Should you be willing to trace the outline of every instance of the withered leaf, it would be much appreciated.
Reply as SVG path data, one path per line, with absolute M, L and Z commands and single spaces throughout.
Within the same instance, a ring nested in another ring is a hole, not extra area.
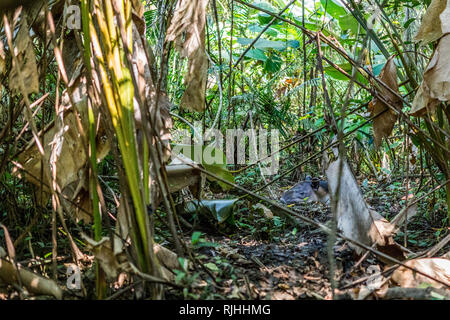
M 433 111 L 435 106 L 439 104 L 442 101 L 450 101 L 450 33 L 442 37 L 424 73 L 423 81 L 417 92 L 413 102 L 410 114 L 417 116 L 421 116 L 427 113 L 428 110 Z
M 70 201 L 62 199 L 62 203 L 66 208 L 69 214 L 73 215 L 78 220 L 83 220 L 87 223 L 91 221 L 91 210 L 92 206 L 89 195 L 87 167 L 88 158 L 85 152 L 80 133 L 78 131 L 76 116 L 73 108 L 76 108 L 82 119 L 82 125 L 86 133 L 88 129 L 86 79 L 83 75 L 72 81 L 72 101 L 76 105 L 72 106 L 67 90 L 63 92 L 61 108 L 65 109 L 62 122 L 59 126 L 54 122 L 47 127 L 43 135 L 42 142 L 44 149 L 44 181 L 47 186 L 53 185 L 47 178 L 52 176 L 50 165 L 53 160 L 57 171 L 56 181 L 63 195 L 67 197 Z M 18 154 L 18 161 L 25 170 L 25 178 L 40 188 L 41 166 L 41 157 L 36 145 L 35 144 Z M 110 149 L 109 141 L 101 139 L 103 129 L 100 125 L 97 138 L 97 157 L 100 161 L 106 156 Z M 51 191 L 48 187 L 44 187 L 44 196 L 39 202 L 44 206 Z M 56 161 L 52 158 L 53 150 L 55 150 Z
M 204 110 L 205 106 L 205 91 L 207 79 L 207 70 L 208 62 L 205 49 L 206 6 L 209 0 L 180 0 L 177 5 L 171 24 L 167 32 L 167 41 L 176 41 L 180 56 L 188 58 L 188 70 L 185 79 L 186 89 L 181 101 L 181 107 L 200 112 Z M 183 33 L 186 34 L 183 40 Z
M 435 41 L 442 37 L 445 34 L 450 32 L 450 0 L 433 0 L 427 10 L 424 16 L 418 32 L 415 37 L 415 41 L 421 42 L 424 44 Z
M 450 260 L 441 258 L 424 258 L 422 259 L 416 259 L 408 261 L 405 264 L 410 267 L 420 271 L 450 285 Z M 392 280 L 402 287 L 417 287 L 424 283 L 430 284 L 434 287 L 440 287 L 444 285 L 423 275 L 413 271 L 405 267 L 401 266 L 392 274 Z
M 383 138 L 387 137 L 390 135 L 397 120 L 398 115 L 379 99 L 376 96 L 371 102 L 371 115 L 372 117 L 381 113 L 382 114 L 373 119 L 374 140 L 376 147 L 380 146 Z M 399 93 L 397 79 L 397 69 L 394 61 L 394 57 L 392 56 L 387 61 L 380 74 L 379 79 L 391 89 L 395 92 Z M 384 87 L 380 85 L 380 89 L 376 92 L 381 96 L 391 105 L 398 109 L 402 109 L 402 100 Z
M 331 163 L 326 172 L 328 180 L 331 200 L 337 199 L 336 215 L 338 227 L 346 237 L 360 242 L 370 246 L 376 244 L 378 250 L 382 251 L 391 256 L 397 257 L 402 255 L 393 239 L 394 231 L 394 226 L 376 212 L 370 209 L 365 201 L 360 189 L 347 162 L 338 158 L 339 159 Z M 350 244 L 355 250 L 358 255 L 364 251 L 359 247 L 354 246 Z M 339 170 L 340 161 L 343 161 L 342 166 L 342 171 Z
M 25 18 L 23 20 L 15 41 L 14 55 L 17 57 L 18 65 L 14 62 L 10 77 L 10 87 L 12 91 L 26 95 L 33 93 L 37 93 L 39 90 L 39 84 L 38 71 L 35 58 L 34 49 L 29 33 L 29 28 Z

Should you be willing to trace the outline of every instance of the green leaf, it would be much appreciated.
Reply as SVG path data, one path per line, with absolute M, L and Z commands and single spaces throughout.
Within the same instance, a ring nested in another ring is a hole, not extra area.
M 216 243 L 203 241 L 199 243 L 195 246 L 198 248 L 203 247 L 217 247 L 221 245 L 218 243 Z
M 404 23 L 403 28 L 406 30 L 410 25 L 410 24 L 416 20 L 418 19 L 416 18 L 411 18 L 409 19 Z
M 274 73 L 278 72 L 281 68 L 283 60 L 282 62 L 281 58 L 277 55 L 273 55 L 265 62 L 264 69 L 265 71 L 269 73 Z
M 339 71 L 332 66 L 328 66 L 324 68 L 324 72 L 329 76 L 337 80 L 347 81 L 351 80 L 349 78 L 344 75 Z M 352 74 L 352 65 L 349 63 L 345 63 L 341 64 L 338 64 L 339 67 L 345 71 L 350 75 Z M 364 84 L 368 81 L 362 76 L 360 72 L 357 72 L 356 76 L 356 80 Z
M 195 145 L 173 144 L 172 147 L 177 147 L 183 155 L 202 165 L 205 169 L 207 171 L 229 182 L 234 183 L 235 179 L 231 172 L 227 168 L 227 161 L 226 156 L 223 151 L 210 145 L 209 146 L 199 145 Z M 212 177 L 207 175 L 207 179 L 210 181 L 216 181 L 220 185 L 223 190 L 228 190 L 232 187 L 227 184 Z
M 299 42 L 285 41 L 276 41 L 264 39 L 258 39 L 258 40 L 254 45 L 255 48 L 263 50 L 274 49 L 279 51 L 283 51 L 285 50 L 290 46 L 294 47 L 295 49 L 295 46 L 299 47 Z M 238 37 L 237 41 L 239 44 L 248 46 L 249 45 L 254 41 L 254 39 L 244 38 Z
M 194 245 L 198 243 L 202 235 L 202 233 L 197 231 L 192 234 L 191 242 L 193 246 Z
M 186 259 L 182 257 L 180 257 L 179 256 L 178 261 L 183 271 L 187 272 L 188 270 L 188 262 L 190 262 Z
M 253 2 L 253 5 L 261 8 L 274 13 L 276 14 L 277 13 L 277 9 L 268 3 L 266 2 Z M 270 22 L 273 18 L 272 16 L 266 13 L 262 12 L 258 12 L 258 16 L 257 17 L 258 21 L 262 24 L 266 24 Z M 280 21 L 278 18 L 275 22 L 275 23 L 279 23 Z
M 205 263 L 207 264 L 203 265 L 212 271 L 215 272 L 219 272 L 220 270 L 214 263 L 210 262 L 211 263 Z
M 255 60 L 263 61 L 264 63 L 268 59 L 266 55 L 263 50 L 257 49 L 251 49 L 244 55 L 247 57 L 251 58 Z
M 373 69 L 373 73 L 375 76 L 379 76 L 379 74 L 380 74 L 383 67 L 384 67 L 385 63 L 381 63 L 377 64 L 372 67 Z
M 320 29 L 321 22 L 313 19 L 306 19 L 306 16 L 305 18 L 305 28 L 312 31 L 317 31 L 318 27 L 318 25 Z M 301 16 L 295 16 L 293 19 L 297 24 L 302 25 L 303 21 Z
M 339 18 L 347 14 L 347 12 L 343 6 L 337 2 L 333 0 L 320 0 L 322 6 L 326 11 L 329 14 L 334 18 Z
M 260 33 L 264 28 L 263 26 L 256 24 L 252 25 L 251 24 L 248 28 L 251 32 L 258 33 Z M 273 28 L 271 27 L 270 27 L 263 33 L 266 34 L 272 37 L 277 37 L 279 34 L 279 32 Z
M 300 42 L 297 40 L 288 40 L 287 42 L 288 46 L 292 47 L 292 48 L 296 49 L 300 47 Z
M 219 224 L 224 222 L 233 214 L 234 205 L 238 199 L 224 200 L 202 200 L 199 202 L 198 200 L 194 200 L 186 204 L 186 212 L 191 213 L 199 212 L 197 211 L 202 209 L 205 213 L 209 214 L 217 220 Z
M 344 31 L 349 30 L 355 35 L 358 33 L 358 25 L 359 25 L 358 21 L 354 18 L 352 14 L 346 14 L 338 19 L 340 28 Z M 362 33 L 363 29 L 361 28 L 360 32 Z

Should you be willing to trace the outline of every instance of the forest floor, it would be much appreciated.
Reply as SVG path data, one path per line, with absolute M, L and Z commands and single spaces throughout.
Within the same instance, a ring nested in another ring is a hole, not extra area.
M 246 198 L 239 201 L 235 205 L 232 223 L 216 224 L 202 220 L 191 229 L 183 228 L 183 241 L 192 251 L 196 258 L 195 269 L 184 270 L 175 270 L 177 284 L 185 289 L 166 287 L 166 299 L 273 299 L 277 300 L 298 299 L 330 299 L 332 295 L 327 235 L 321 230 L 303 223 L 297 224 L 274 211 L 268 216 L 254 200 Z M 408 223 L 407 236 L 407 248 L 416 253 L 430 248 L 447 234 L 448 230 L 442 228 L 443 221 L 447 216 L 445 205 L 434 198 L 428 198 L 420 203 L 417 215 Z M 348 293 L 351 289 L 356 295 L 366 284 L 366 280 L 349 287 L 355 281 L 368 276 L 370 268 L 384 269 L 385 265 L 370 253 L 361 263 L 352 249 L 343 240 L 338 240 L 333 247 L 333 258 L 335 262 L 335 277 L 338 297 L 352 298 Z M 400 182 L 394 181 L 383 183 L 365 180 L 359 182 L 366 201 L 371 207 L 389 220 L 393 218 L 403 207 L 406 193 Z M 329 206 L 319 203 L 306 203 L 290 207 L 301 214 L 325 224 L 330 220 L 331 214 Z M 58 253 L 65 258 L 58 262 L 58 282 L 63 288 L 67 279 L 64 266 L 70 259 L 70 246 L 66 243 L 58 245 Z M 134 299 L 136 294 L 130 282 L 126 281 L 118 287 L 116 283 L 109 293 L 116 299 Z M 95 298 L 95 273 L 91 263 L 82 272 L 84 285 L 88 292 L 88 297 Z M 156 241 L 173 251 L 168 230 L 156 220 Z M 0 299 L 15 299 L 19 297 L 17 290 L 11 287 L 5 287 L 0 284 Z M 45 244 L 39 250 L 39 243 L 34 243 L 35 253 L 42 257 L 51 247 L 51 243 Z M 51 263 L 31 269 L 49 277 Z M 273 187 L 279 191 L 277 196 L 293 185 L 290 181 Z M 214 198 L 237 198 L 240 194 L 225 193 L 221 195 L 214 194 Z M 394 239 L 400 244 L 404 245 L 404 229 Z M 80 295 L 75 293 L 69 299 L 84 299 Z M 193 234 L 202 232 L 194 244 Z M 43 232 L 48 233 L 48 228 L 37 225 Z M 448 244 L 441 252 L 447 252 L 450 248 Z M 348 287 L 347 291 L 341 290 L 344 286 Z M 413 182 L 411 189 L 418 185 Z M 26 257 L 18 251 L 18 256 Z
M 234 218 L 239 228 L 232 233 L 225 235 L 212 235 L 208 231 L 202 240 L 206 245 L 194 250 L 198 258 L 216 278 L 214 282 L 205 272 L 199 271 L 198 277 L 204 279 L 203 284 L 189 292 L 169 291 L 168 298 L 213 299 L 330 299 L 332 295 L 327 235 L 312 226 L 294 224 L 288 220 L 280 217 L 274 212 L 274 218 L 269 218 L 254 208 L 251 203 L 241 204 Z M 430 215 L 425 212 L 430 206 L 436 206 L 432 199 L 422 204 L 417 215 L 409 222 L 407 233 L 407 248 L 415 253 L 431 247 L 438 242 L 447 231 L 439 228 L 447 215 L 443 206 L 442 215 L 438 213 Z M 373 255 L 368 255 L 365 259 L 358 263 L 359 258 L 345 242 L 338 240 L 333 247 L 336 285 L 338 289 L 370 275 L 370 268 L 377 268 L 382 271 L 386 266 Z M 361 183 L 365 198 L 369 205 L 390 220 L 403 208 L 406 191 L 399 182 L 384 184 L 367 180 Z M 298 212 L 326 224 L 331 216 L 330 207 L 320 203 L 309 203 L 290 207 Z M 356 295 L 367 282 L 363 282 L 350 287 Z M 404 232 L 397 233 L 396 241 L 400 244 L 404 245 Z M 338 296 L 350 298 L 343 291 L 337 290 Z M 450 250 L 448 244 L 443 252 Z M 185 241 L 189 244 L 190 238 L 186 237 Z

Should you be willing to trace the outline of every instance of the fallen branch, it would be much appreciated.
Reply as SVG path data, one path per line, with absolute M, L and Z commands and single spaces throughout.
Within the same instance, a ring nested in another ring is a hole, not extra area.
M 11 285 L 17 284 L 20 280 L 25 287 L 31 292 L 36 294 L 45 295 L 50 295 L 55 297 L 56 299 L 61 300 L 62 298 L 63 292 L 57 284 L 53 280 L 47 279 L 39 275 L 27 270 L 20 266 L 16 269 L 12 263 L 0 257 L 0 279 L 4 282 Z M 19 273 L 20 279 L 17 278 Z

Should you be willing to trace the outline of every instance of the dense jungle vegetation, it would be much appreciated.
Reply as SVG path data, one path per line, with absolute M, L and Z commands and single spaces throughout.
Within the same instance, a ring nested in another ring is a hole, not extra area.
M 450 299 L 450 0 L 55 0 L 19 1 L 6 0 L 0 2 L 0 300 L 57 299 L 184 299 L 189 300 L 212 299 L 353 299 Z

